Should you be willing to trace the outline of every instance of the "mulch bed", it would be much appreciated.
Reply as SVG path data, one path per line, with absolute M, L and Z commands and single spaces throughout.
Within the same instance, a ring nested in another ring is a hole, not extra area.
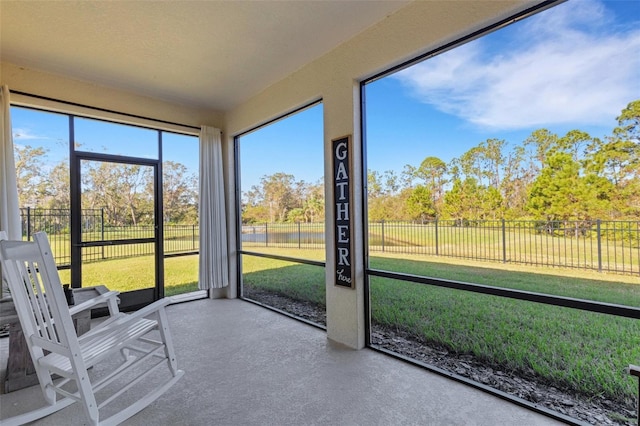
M 419 337 L 410 334 L 405 331 L 373 324 L 371 340 L 372 346 L 381 348 L 470 379 L 586 423 L 596 425 L 612 425 L 633 426 L 637 425 L 635 408 L 600 396 L 588 397 L 555 387 L 534 374 L 533 371 L 527 373 L 508 371 L 489 365 L 468 354 L 456 354 L 421 341 Z M 244 287 L 244 297 L 289 313 L 296 316 L 321 325 L 326 326 L 326 315 L 324 307 L 275 294 Z

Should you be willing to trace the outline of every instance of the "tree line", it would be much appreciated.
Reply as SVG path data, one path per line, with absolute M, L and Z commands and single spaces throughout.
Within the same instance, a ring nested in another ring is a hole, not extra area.
M 546 129 L 535 130 L 519 145 L 511 147 L 503 139 L 487 139 L 447 163 L 436 157 L 427 157 L 418 165 L 406 165 L 401 172 L 368 170 L 367 187 L 369 220 L 428 220 L 438 218 L 459 220 L 508 219 L 532 219 L 550 221 L 581 221 L 587 223 L 597 218 L 640 220 L 640 100 L 634 100 L 623 109 L 611 134 L 601 139 L 580 130 L 573 130 L 559 136 Z M 105 162 L 85 162 L 82 169 L 83 209 L 104 209 L 106 223 L 116 226 L 151 224 L 153 219 L 153 176 L 149 167 Z M 279 172 L 262 178 L 259 183 L 243 193 L 242 208 L 243 223 L 270 222 L 324 222 L 324 186 L 321 180 L 315 183 L 297 181 L 293 175 Z M 70 209 L 69 161 L 65 159 L 47 168 L 47 152 L 43 147 L 15 146 L 15 154 L 20 206 L 53 209 Z M 162 163 L 164 223 L 189 224 L 198 223 L 198 199 L 197 178 L 182 163 L 167 161 Z
M 153 225 L 154 218 L 153 191 L 154 179 L 151 167 L 107 162 L 87 162 L 82 165 L 81 175 L 82 183 L 82 209 L 101 209 L 104 213 L 105 224 L 113 226 Z M 70 210 L 70 175 L 68 159 L 64 159 L 48 168 L 43 166 L 47 163 L 47 150 L 42 147 L 22 146 L 16 145 L 14 151 L 20 207 Z M 163 219 L 166 224 L 198 224 L 198 183 L 197 176 L 189 171 L 187 167 L 180 162 L 166 161 L 162 163 L 162 173 Z
M 610 134 L 601 139 L 577 129 L 558 136 L 544 128 L 533 131 L 521 144 L 511 147 L 503 139 L 487 139 L 448 162 L 433 156 L 427 157 L 418 165 L 405 165 L 401 172 L 368 170 L 367 178 L 368 212 L 370 221 L 392 220 L 412 221 L 439 218 L 461 221 L 495 219 L 529 219 L 549 221 L 576 221 L 588 224 L 595 219 L 624 220 L 640 220 L 640 99 L 629 103 L 617 118 L 617 125 Z M 243 223 L 268 222 L 311 222 L 324 220 L 324 196 L 322 182 L 311 184 L 296 180 L 294 176 L 286 173 L 277 173 L 265 177 L 243 194 L 242 211 Z
M 308 183 L 304 181 L 297 181 L 293 175 L 281 172 L 277 172 L 271 175 L 263 176 L 258 185 L 254 185 L 247 191 L 243 193 L 242 208 L 242 223 L 307 222 L 311 223 L 324 221 L 324 186 L 322 181 L 315 183 Z

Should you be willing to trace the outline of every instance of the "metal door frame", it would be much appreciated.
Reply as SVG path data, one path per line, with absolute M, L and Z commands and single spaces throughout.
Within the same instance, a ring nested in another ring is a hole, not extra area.
M 155 280 L 154 287 L 122 293 L 120 305 L 121 310 L 130 310 L 137 309 L 163 297 L 164 297 L 164 262 L 162 215 L 162 198 L 160 190 L 162 188 L 161 159 L 153 159 L 87 152 L 76 151 L 71 148 L 70 156 L 71 220 L 71 287 L 78 288 L 82 286 L 82 248 L 87 247 L 106 246 L 141 243 L 154 243 L 155 255 Z M 81 209 L 81 164 L 82 160 L 146 166 L 153 167 L 154 196 L 154 237 L 122 240 L 109 240 L 86 242 L 82 242 L 81 227 L 82 214 Z M 161 148 L 161 135 L 159 131 L 159 145 Z

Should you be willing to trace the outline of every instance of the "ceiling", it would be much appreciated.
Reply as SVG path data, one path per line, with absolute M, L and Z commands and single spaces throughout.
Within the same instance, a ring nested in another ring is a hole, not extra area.
M 407 4 L 406 0 L 380 1 L 365 0 L 357 1 L 145 1 L 2 1 L 0 5 L 0 53 L 2 61 L 58 74 L 179 104 L 222 111 L 231 109 L 399 9 Z

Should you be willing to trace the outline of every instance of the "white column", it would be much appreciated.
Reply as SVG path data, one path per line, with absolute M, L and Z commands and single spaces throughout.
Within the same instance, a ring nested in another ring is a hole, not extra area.
M 325 213 L 326 275 L 327 335 L 328 339 L 355 349 L 362 349 L 365 344 L 365 318 L 364 263 L 362 195 L 363 182 L 362 171 L 362 144 L 360 130 L 359 83 L 349 79 L 335 81 L 328 87 L 324 97 L 325 165 Z M 351 259 L 354 265 L 354 288 L 335 286 L 336 265 L 335 244 L 335 233 L 333 227 L 336 211 L 334 203 L 332 140 L 347 135 L 352 135 L 351 144 L 352 168 L 350 172 L 352 223 L 354 239 Z

